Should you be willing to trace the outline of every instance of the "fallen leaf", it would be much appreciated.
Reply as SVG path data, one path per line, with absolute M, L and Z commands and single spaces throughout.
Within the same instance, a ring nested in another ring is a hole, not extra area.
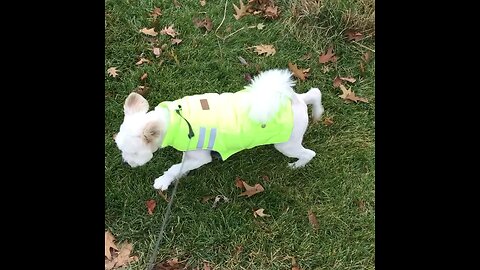
M 228 203 L 229 201 L 229 199 L 223 195 L 218 195 L 214 197 L 216 198 L 215 199 L 214 202 L 212 206 L 212 208 L 216 208 L 216 207 L 218 203 L 219 202 L 223 199 L 224 202 Z
M 360 62 L 360 71 L 362 75 L 365 73 L 365 69 L 363 63 L 364 62 Z
M 238 20 L 244 16 L 245 16 L 248 14 L 247 11 L 248 4 L 246 7 L 243 3 L 243 0 L 240 0 L 240 8 L 239 8 L 234 4 L 232 3 L 234 7 L 236 15 L 235 13 L 234 16 L 237 21 Z
M 149 88 L 144 86 L 138 86 L 134 91 L 143 96 L 146 97 L 147 94 L 149 90 Z
M 118 77 L 118 72 L 119 72 L 116 67 L 111 67 L 107 69 L 107 73 L 111 76 L 115 78 L 117 75 Z
M 259 184 L 258 183 L 253 186 L 253 187 L 248 185 L 245 181 L 242 181 L 245 189 L 246 191 L 241 193 L 241 194 L 237 196 L 245 196 L 250 197 L 256 194 L 264 191 L 264 188 Z
M 115 269 L 116 268 L 117 268 L 138 260 L 138 257 L 136 256 L 130 257 L 130 254 L 133 248 L 131 243 L 124 243 L 121 247 L 119 251 L 118 257 L 116 257 Z
M 146 73 L 144 73 L 140 78 L 141 81 L 145 80 L 147 78 L 148 74 Z
M 298 263 L 297 263 L 295 258 L 293 256 L 292 259 L 292 269 L 290 270 L 301 270 L 299 267 Z
M 274 19 L 278 17 L 278 6 L 273 6 L 275 7 L 269 6 L 267 6 L 264 12 L 264 16 L 267 18 L 272 19 Z
M 247 65 L 248 67 L 248 65 L 247 61 L 243 58 L 244 57 L 238 56 L 239 61 L 244 65 Z
M 208 262 L 204 262 L 204 266 L 203 270 L 211 270 L 211 268 Z
M 266 54 L 266 56 L 274 55 L 276 53 L 276 49 L 271 45 L 259 44 L 261 45 L 258 45 L 250 47 L 248 48 L 254 48 L 254 51 L 258 53 L 259 55 L 264 54 Z
M 114 242 L 115 240 L 114 236 L 109 231 L 105 231 L 105 257 L 107 257 L 110 261 L 112 259 L 110 248 L 112 248 L 116 250 L 118 250 L 118 249 Z
M 341 91 L 342 89 L 342 94 L 338 96 L 345 100 L 355 101 L 356 102 L 360 101 L 363 102 L 368 103 L 368 99 L 360 97 L 357 97 L 353 91 L 352 92 L 350 87 L 348 90 L 347 90 L 345 86 L 342 83 L 340 86 Z
M 368 62 L 370 59 L 370 52 L 367 51 L 366 53 L 362 55 L 362 59 L 365 63 L 369 63 Z
M 158 32 L 155 32 L 154 28 L 146 29 L 148 28 L 144 28 L 139 31 L 139 32 L 143 33 L 147 35 L 153 36 L 157 36 L 158 34 Z
M 158 58 L 159 57 L 161 53 L 161 49 L 157 47 L 154 47 L 153 50 L 154 55 Z
M 300 60 L 305 61 L 306 60 L 310 60 L 311 56 L 312 56 L 311 53 L 308 53 L 304 55 L 300 58 Z
M 309 221 L 315 231 L 316 230 L 319 228 L 319 224 L 317 219 L 314 213 L 310 210 L 308 212 L 308 217 Z
M 155 21 L 157 17 L 162 15 L 161 10 L 160 8 L 156 7 L 155 7 L 151 13 L 151 17 L 152 16 Z
M 146 203 L 147 208 L 149 216 L 150 215 L 152 215 L 154 210 L 156 206 L 156 201 L 154 200 L 148 200 Z
M 330 118 L 332 117 L 326 117 L 323 122 L 323 123 L 325 126 L 329 126 L 333 124 L 334 123 L 332 119 Z
M 203 203 L 205 203 L 212 199 L 216 197 L 217 196 L 211 195 L 207 196 L 204 196 L 201 201 Z
M 364 38 L 363 34 L 357 31 L 350 29 L 345 32 L 345 34 L 347 37 L 348 41 L 353 41 L 351 40 L 358 41 Z
M 335 53 L 333 53 L 333 46 L 330 46 L 325 54 L 319 56 L 319 62 L 323 64 L 329 62 L 329 61 L 334 62 L 338 59 L 335 57 Z
M 265 209 L 261 208 L 255 211 L 254 212 L 254 217 L 258 217 L 256 216 L 263 217 L 269 217 L 270 215 L 262 213 L 265 211 L 263 210 Z
M 342 81 L 340 77 L 336 76 L 333 82 L 333 87 L 335 88 L 339 87 L 342 83 Z
M 164 194 L 160 189 L 156 191 L 158 192 L 158 194 L 167 202 L 169 202 L 167 196 L 167 194 Z
M 323 121 L 323 123 L 325 126 L 329 126 L 333 124 L 334 123 L 331 117 L 325 117 Z
M 288 65 L 289 68 L 292 72 L 294 76 L 298 78 L 302 81 L 305 81 L 308 76 L 309 76 L 308 71 L 309 73 L 310 68 L 306 69 L 299 69 L 296 64 L 289 62 Z
M 213 28 L 213 24 L 210 18 L 208 17 L 207 17 L 203 19 L 198 18 L 194 18 L 193 21 L 196 27 L 199 28 L 205 28 L 207 32 L 212 30 L 211 29 Z
M 358 200 L 357 203 L 360 210 L 360 211 L 365 212 L 366 209 L 365 202 L 364 200 Z
M 356 82 L 356 79 L 352 77 L 340 77 L 341 80 L 346 81 L 353 83 Z
M 144 58 L 140 58 L 140 60 L 134 64 L 139 65 L 140 65 L 144 63 L 148 63 L 151 61 L 149 60 Z
M 237 176 L 235 180 L 235 186 L 241 189 L 245 189 L 244 188 L 243 182 L 241 178 Z
M 201 6 L 205 6 L 206 4 L 206 0 L 200 0 L 200 4 Z
M 160 31 L 160 34 L 168 35 L 174 38 L 178 33 L 173 29 L 174 25 L 173 24 L 171 25 L 167 27 L 166 27 Z
M 178 45 L 181 41 L 182 43 L 182 39 L 174 38 L 172 39 L 171 40 L 171 44 L 177 44 Z
M 181 261 L 179 261 L 178 258 L 174 257 L 176 258 L 169 259 L 163 262 L 159 263 L 156 264 L 153 269 L 160 270 L 175 270 L 186 269 L 185 266 L 185 261 L 187 260 Z

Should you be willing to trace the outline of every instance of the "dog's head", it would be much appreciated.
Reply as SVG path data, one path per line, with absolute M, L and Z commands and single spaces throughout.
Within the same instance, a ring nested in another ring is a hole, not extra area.
M 159 148 L 162 136 L 162 126 L 160 120 L 156 119 L 154 113 L 152 112 L 147 113 L 149 106 L 148 102 L 145 98 L 138 94 L 133 92 L 126 99 L 124 105 L 124 120 L 120 127 L 119 131 L 115 137 L 115 141 L 118 147 L 121 151 L 123 160 L 133 167 L 141 166 L 148 162 L 153 157 L 153 153 Z

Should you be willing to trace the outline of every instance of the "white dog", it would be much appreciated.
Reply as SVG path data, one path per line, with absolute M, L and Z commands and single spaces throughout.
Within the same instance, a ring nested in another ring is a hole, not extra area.
M 153 157 L 153 153 L 160 148 L 171 146 L 183 152 L 183 162 L 172 166 L 154 181 L 154 188 L 164 190 L 176 179 L 197 168 L 212 161 L 211 151 L 217 151 L 224 161 L 234 153 L 260 145 L 273 144 L 276 149 L 286 156 L 299 159 L 295 162 L 288 165 L 293 168 L 303 167 L 317 154 L 313 151 L 305 148 L 301 144 L 308 124 L 307 105 L 312 104 L 312 117 L 314 121 L 319 120 L 324 111 L 321 99 L 321 91 L 317 88 L 312 88 L 306 93 L 297 95 L 292 88 L 295 84 L 292 80 L 290 71 L 274 69 L 262 73 L 255 77 L 245 89 L 239 92 L 218 94 L 214 93 L 190 96 L 171 102 L 162 102 L 152 111 L 148 112 L 149 105 L 145 98 L 136 93 L 131 93 L 124 102 L 124 120 L 114 140 L 122 153 L 123 160 L 133 167 L 144 165 Z

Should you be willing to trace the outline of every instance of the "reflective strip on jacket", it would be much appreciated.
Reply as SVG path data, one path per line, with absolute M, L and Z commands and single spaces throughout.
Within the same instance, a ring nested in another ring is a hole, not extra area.
M 251 119 L 248 115 L 248 99 L 252 98 L 250 91 L 243 90 L 235 93 L 225 93 L 221 94 L 213 93 L 198 95 L 188 96 L 178 100 L 162 102 L 157 106 L 168 108 L 170 112 L 170 120 L 161 147 L 171 146 L 180 151 L 200 149 L 217 151 L 221 156 L 223 160 L 244 149 L 249 149 L 260 145 L 280 143 L 288 141 L 293 129 L 293 115 L 290 99 L 286 99 L 277 112 L 265 125 Z M 190 124 L 195 135 L 190 143 L 188 136 L 189 131 L 187 122 L 174 111 L 181 105 L 180 113 Z

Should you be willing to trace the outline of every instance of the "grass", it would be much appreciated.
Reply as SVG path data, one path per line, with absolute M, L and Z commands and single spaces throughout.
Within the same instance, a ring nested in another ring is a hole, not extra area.
M 190 269 L 208 261 L 217 269 L 291 269 L 291 257 L 295 257 L 301 269 L 375 269 L 375 76 L 375 59 L 366 64 L 365 74 L 361 75 L 359 65 L 362 54 L 375 48 L 374 23 L 374 4 L 373 0 L 275 1 L 281 12 L 279 19 L 267 20 L 257 16 L 246 16 L 237 21 L 233 16 L 232 1 L 228 1 L 225 19 L 217 33 L 221 38 L 245 28 L 224 40 L 214 35 L 223 18 L 225 1 L 208 0 L 203 8 L 197 0 L 176 0 L 182 5 L 178 8 L 170 1 L 136 0 L 107 0 L 105 4 L 105 69 L 114 66 L 120 71 L 116 79 L 105 74 L 105 227 L 116 236 L 118 242 L 127 241 L 134 244 L 133 254 L 139 256 L 139 261 L 131 265 L 129 269 L 144 269 L 154 247 L 167 203 L 152 189 L 153 181 L 173 164 L 181 161 L 181 154 L 170 147 L 157 152 L 149 163 L 139 168 L 131 168 L 122 163 L 120 153 L 112 139 L 123 119 L 123 103 L 127 95 L 141 84 L 150 88 L 147 98 L 152 108 L 162 101 L 205 92 L 228 92 L 240 90 L 245 84 L 244 74 L 272 68 L 286 68 L 289 60 L 302 68 L 310 68 L 310 76 L 306 81 L 297 83 L 296 92 L 303 93 L 313 86 L 322 89 L 325 116 L 333 119 L 334 125 L 309 124 L 303 145 L 317 152 L 317 156 L 304 168 L 290 171 L 285 164 L 290 161 L 271 146 L 263 146 L 241 152 L 222 162 L 218 160 L 191 172 L 179 184 L 165 238 L 159 249 L 157 262 L 175 257 L 185 259 Z M 170 45 L 165 35 L 155 37 L 159 44 L 167 43 L 167 50 L 158 58 L 154 57 L 148 37 L 138 32 L 143 27 L 159 29 L 172 24 L 179 33 L 178 38 L 184 40 L 178 45 Z M 357 95 L 368 98 L 369 103 L 346 103 L 338 97 L 340 90 L 331 85 L 337 75 L 354 77 L 358 80 L 350 86 Z M 237 175 L 250 184 L 261 183 L 266 191 L 249 198 L 238 197 L 240 190 L 233 185 Z M 330 70 L 324 73 L 317 57 L 333 44 L 340 59 L 336 64 L 328 64 Z M 259 56 L 247 47 L 260 44 L 273 44 L 277 51 L 272 57 Z M 366 38 L 355 44 L 346 40 L 342 32 L 353 27 L 365 33 Z M 206 33 L 193 25 L 192 18 L 202 18 L 206 15 L 213 21 L 213 30 Z M 203 196 L 223 194 L 231 200 L 212 209 L 212 202 L 202 203 Z M 308 210 L 314 211 L 319 223 L 319 230 L 314 230 L 308 220 Z M 145 204 L 148 199 L 156 199 L 157 206 L 153 215 L 148 215 Z M 252 209 L 262 208 L 272 217 L 254 218 Z M 162 14 L 154 23 L 149 14 L 156 7 L 161 7 Z M 141 53 L 153 63 L 135 66 Z M 237 57 L 241 56 L 252 64 L 244 67 Z M 244 27 L 264 23 L 262 30 Z M 144 72 L 149 74 L 145 82 L 139 79 Z M 311 59 L 303 58 L 309 52 Z

